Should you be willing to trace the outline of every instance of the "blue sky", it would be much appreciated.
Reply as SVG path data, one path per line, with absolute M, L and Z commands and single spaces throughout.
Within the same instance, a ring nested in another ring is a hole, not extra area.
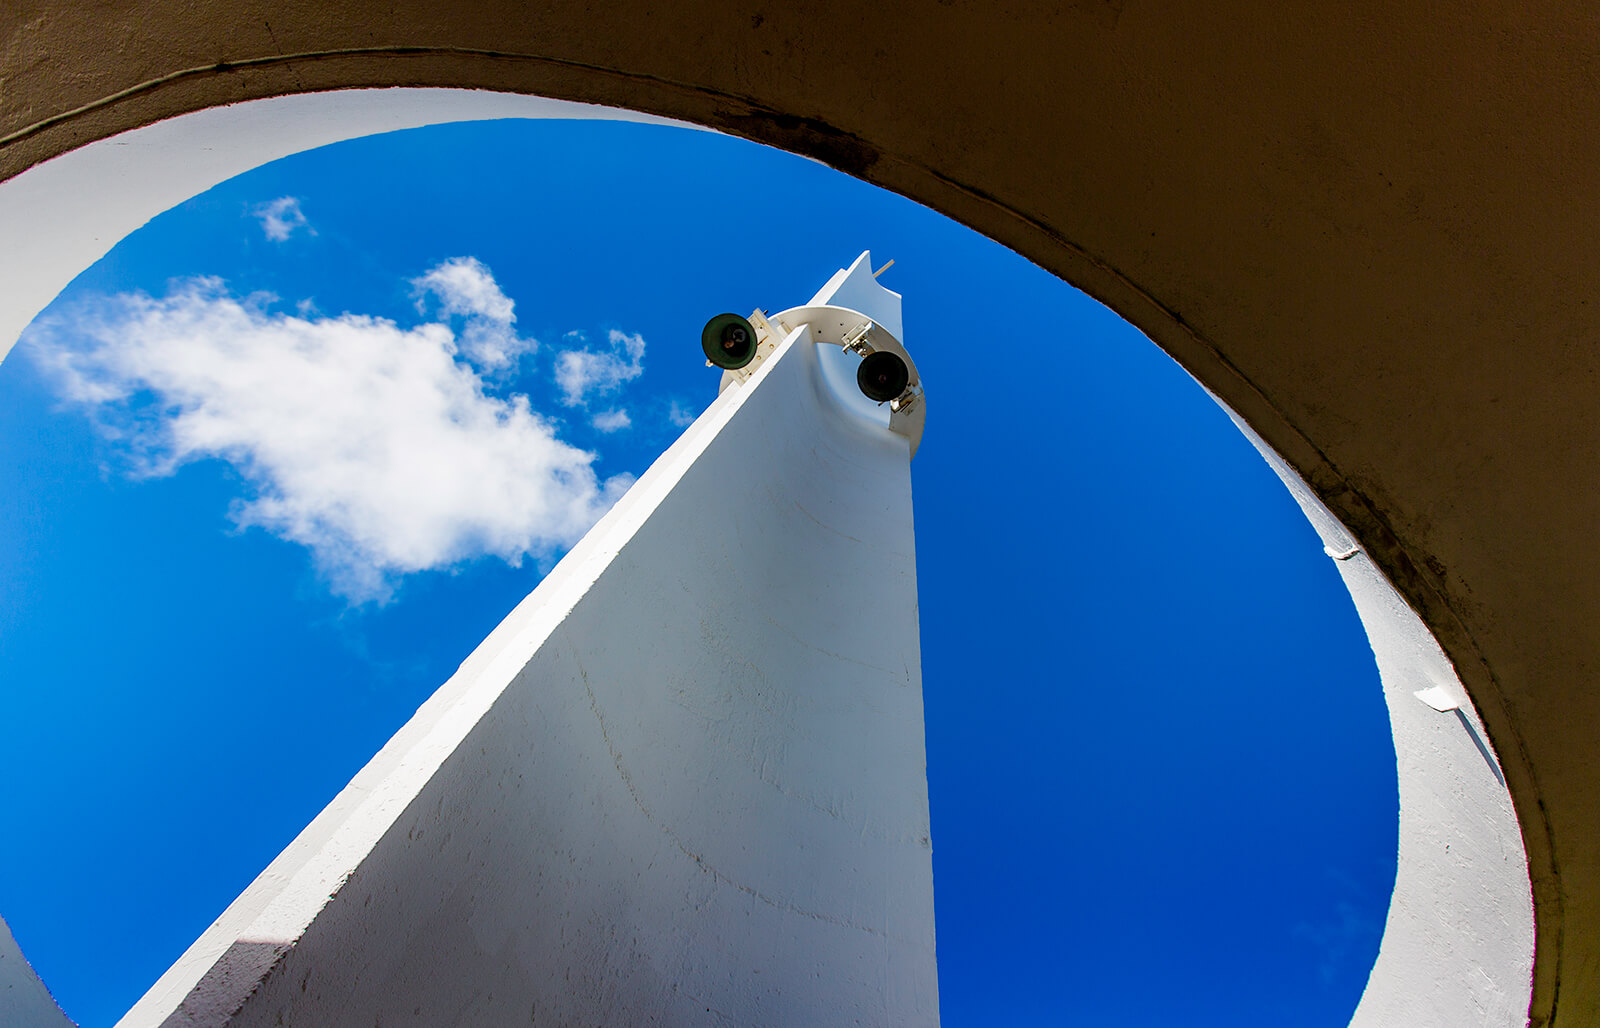
M 1397 809 L 1394 756 L 1371 652 L 1331 563 L 1287 493 L 1219 409 L 1160 351 L 1109 312 L 1012 253 L 912 203 L 798 158 L 711 134 L 632 124 L 511 121 L 435 127 L 354 141 L 282 160 L 228 182 L 157 218 L 72 283 L 0 369 L 0 776 L 13 786 L 0 795 L 0 911 L 67 1012 L 85 1025 L 111 1024 L 386 740 L 594 518 L 715 396 L 716 378 L 699 357 L 698 329 L 712 313 L 796 305 L 864 248 L 897 262 L 882 281 L 905 296 L 906 338 L 931 397 L 926 438 L 913 466 L 942 1005 L 945 1024 L 1344 1025 L 1374 960 L 1394 876 Z

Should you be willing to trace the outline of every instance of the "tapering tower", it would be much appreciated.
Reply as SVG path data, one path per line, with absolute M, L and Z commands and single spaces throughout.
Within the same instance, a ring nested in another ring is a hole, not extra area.
M 179 1025 L 936 1025 L 938 1006 L 910 470 L 927 408 L 920 380 L 902 344 L 900 297 L 877 284 L 866 253 L 801 308 L 708 325 L 706 352 L 726 368 L 719 397 L 315 820 L 126 1015 L 122 1026 Z

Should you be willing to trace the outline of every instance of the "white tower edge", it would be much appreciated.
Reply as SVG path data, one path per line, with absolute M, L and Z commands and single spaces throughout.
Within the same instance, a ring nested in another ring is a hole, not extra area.
M 60 1009 L 45 986 L 24 957 L 8 926 L 0 919 L 0 1025 L 17 1028 L 71 1028 L 72 1023 Z
M 720 396 L 313 822 L 125 1016 L 121 1025 L 565 1024 L 934 1025 L 938 1006 L 908 439 L 834 388 L 823 364 L 848 355 L 814 345 L 811 326 L 798 322 L 748 381 Z M 881 296 L 856 315 L 885 323 L 890 312 Z

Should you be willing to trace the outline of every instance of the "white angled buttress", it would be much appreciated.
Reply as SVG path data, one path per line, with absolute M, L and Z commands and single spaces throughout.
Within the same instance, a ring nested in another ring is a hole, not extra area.
M 867 403 L 854 386 L 852 339 L 901 352 L 899 297 L 875 283 L 866 254 L 805 306 L 759 321 L 765 342 L 753 375 L 730 374 L 722 394 L 291 845 L 124 1017 L 122 1025 L 739 1025 L 935 1025 L 939 1018 L 909 460 L 922 419 L 920 386 L 911 418 Z

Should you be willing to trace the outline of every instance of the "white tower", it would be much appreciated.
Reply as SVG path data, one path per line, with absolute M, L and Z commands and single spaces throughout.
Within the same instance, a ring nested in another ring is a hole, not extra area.
M 725 373 L 721 395 L 309 826 L 126 1015 L 122 1026 L 185 1025 L 935 1025 L 939 1018 L 909 462 L 926 413 L 919 378 L 900 345 L 900 297 L 877 284 L 865 253 L 803 307 L 752 320 L 759 346 L 752 364 Z M 910 379 L 892 405 L 864 398 L 850 349 L 901 355 Z

